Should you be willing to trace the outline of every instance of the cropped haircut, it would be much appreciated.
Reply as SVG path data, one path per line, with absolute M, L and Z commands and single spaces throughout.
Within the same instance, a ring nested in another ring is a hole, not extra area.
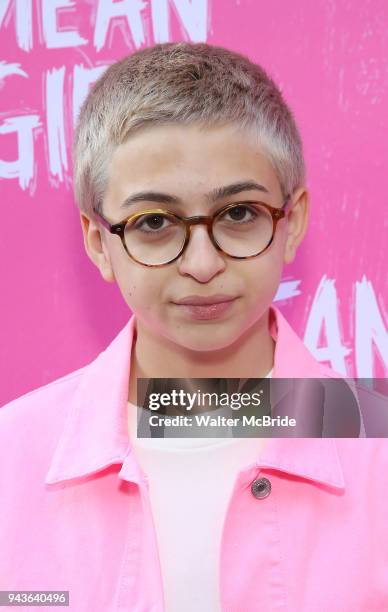
M 92 87 L 81 107 L 75 128 L 73 147 L 73 169 L 75 198 L 80 210 L 92 216 L 94 207 L 102 213 L 102 203 L 107 186 L 109 162 L 115 149 L 141 128 L 166 124 L 197 124 L 201 127 L 232 124 L 253 130 L 262 152 L 273 166 L 285 198 L 305 183 L 305 165 L 301 138 L 292 112 L 284 100 L 278 87 L 263 69 L 243 55 L 224 48 L 203 43 L 178 42 L 160 44 L 134 52 L 109 66 Z

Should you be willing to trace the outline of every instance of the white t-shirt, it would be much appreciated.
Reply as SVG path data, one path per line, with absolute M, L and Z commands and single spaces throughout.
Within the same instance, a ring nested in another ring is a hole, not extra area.
M 219 595 L 219 560 L 222 529 L 226 512 L 238 472 L 256 461 L 260 451 L 266 442 L 265 438 L 137 438 L 137 407 L 128 401 L 129 433 L 135 456 L 148 480 L 151 505 L 158 542 L 165 597 L 166 612 L 217 612 L 221 610 Z M 272 369 L 266 377 L 271 377 Z

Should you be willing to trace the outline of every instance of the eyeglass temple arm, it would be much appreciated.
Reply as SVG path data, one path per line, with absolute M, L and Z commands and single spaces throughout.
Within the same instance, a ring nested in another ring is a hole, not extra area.
M 94 214 L 98 217 L 101 223 L 109 232 L 113 234 L 117 234 L 121 232 L 122 230 L 122 225 L 124 224 L 120 223 L 112 224 L 105 219 L 105 217 L 94 208 L 93 209 Z
M 288 195 L 287 195 L 285 200 L 280 210 L 287 212 L 292 208 L 293 203 L 291 198 L 291 194 L 290 194 Z

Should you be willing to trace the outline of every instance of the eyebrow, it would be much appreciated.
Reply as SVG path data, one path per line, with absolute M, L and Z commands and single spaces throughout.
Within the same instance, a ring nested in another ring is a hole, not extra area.
M 249 191 L 256 190 L 265 193 L 269 193 L 268 189 L 262 185 L 254 181 L 249 180 L 247 181 L 241 181 L 225 186 L 216 188 L 204 196 L 211 204 L 218 200 L 235 195 L 243 191 Z M 182 200 L 179 198 L 170 194 L 153 191 L 142 191 L 128 196 L 120 206 L 120 209 L 127 208 L 134 203 L 144 201 L 150 201 L 167 204 L 181 204 Z

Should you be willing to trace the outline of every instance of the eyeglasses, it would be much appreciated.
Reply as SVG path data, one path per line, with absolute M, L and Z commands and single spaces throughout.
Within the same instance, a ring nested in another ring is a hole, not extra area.
M 173 262 L 184 252 L 190 240 L 191 228 L 195 225 L 206 225 L 210 239 L 215 248 L 226 256 L 237 259 L 249 259 L 259 255 L 269 248 L 274 238 L 278 221 L 287 215 L 291 208 L 292 202 L 289 195 L 280 209 L 263 202 L 240 202 L 226 205 L 210 216 L 202 216 L 182 217 L 170 211 L 161 209 L 151 209 L 135 213 L 118 223 L 112 223 L 94 208 L 94 212 L 104 227 L 120 237 L 125 250 L 134 261 L 147 267 L 161 267 Z

